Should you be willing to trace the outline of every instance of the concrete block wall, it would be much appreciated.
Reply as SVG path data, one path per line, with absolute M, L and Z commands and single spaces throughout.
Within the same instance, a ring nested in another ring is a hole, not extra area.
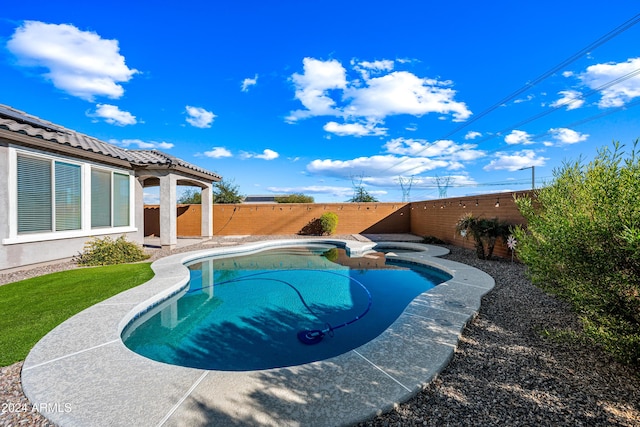
M 465 239 L 455 233 L 455 224 L 464 215 L 468 213 L 487 218 L 497 218 L 513 224 L 524 224 L 524 219 L 520 214 L 514 201 L 514 196 L 521 197 L 531 191 L 513 193 L 498 193 L 467 197 L 459 197 L 407 203 L 368 203 L 258 204 L 218 204 L 213 206 L 213 228 L 214 236 L 299 234 L 309 223 L 318 218 L 325 212 L 335 212 L 338 216 L 338 226 L 335 234 L 363 234 L 410 233 L 415 235 L 436 237 L 446 243 L 469 248 L 475 247 L 473 239 Z M 201 232 L 200 223 L 200 205 L 178 205 L 177 232 L 179 237 L 199 236 Z M 159 206 L 149 204 L 145 209 L 145 235 L 159 235 Z M 511 256 L 509 249 L 501 242 L 497 243 L 494 255 L 507 258 Z
M 526 224 L 515 203 L 514 196 L 522 197 L 531 193 L 531 191 L 514 193 L 499 193 L 468 197 L 452 198 L 434 200 L 411 203 L 411 233 L 422 236 L 433 236 L 449 244 L 470 248 L 474 248 L 474 240 L 470 238 L 466 239 L 455 233 L 455 225 L 459 219 L 467 213 L 471 213 L 475 216 L 487 218 L 497 218 L 513 224 Z M 511 256 L 510 250 L 500 241 L 496 244 L 494 255 L 507 258 Z
M 214 236 L 299 234 L 307 226 L 326 212 L 332 212 L 338 215 L 338 224 L 335 234 L 376 233 L 410 233 L 409 205 L 405 203 L 349 203 L 275 204 L 217 204 L 213 206 L 213 228 Z M 179 237 L 200 236 L 200 205 L 178 205 L 177 232 Z M 159 235 L 159 206 L 148 204 L 145 208 L 145 235 Z

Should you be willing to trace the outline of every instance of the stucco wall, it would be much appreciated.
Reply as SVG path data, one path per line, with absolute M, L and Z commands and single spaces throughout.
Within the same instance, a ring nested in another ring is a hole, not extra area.
M 17 267 L 69 258 L 73 257 L 82 251 L 86 242 L 90 240 L 91 236 L 39 241 L 25 243 L 1 244 L 3 239 L 10 237 L 9 222 L 8 216 L 10 211 L 8 174 L 4 172 L 9 170 L 9 152 L 8 145 L 0 141 L 0 271 Z M 144 240 L 144 233 L 141 225 L 144 218 L 143 191 L 142 185 L 135 179 L 134 198 L 136 202 L 135 215 L 135 224 L 138 224 L 138 231 L 126 233 L 127 239 L 142 244 Z M 124 233 L 116 233 L 98 236 L 103 237 L 109 235 L 113 237 L 118 237 Z
M 424 236 L 433 236 L 449 244 L 470 248 L 474 248 L 474 242 L 472 238 L 466 239 L 455 233 L 455 223 L 464 215 L 471 212 L 475 217 L 492 218 L 497 218 L 513 224 L 524 224 L 525 220 L 520 214 L 514 201 L 514 194 L 520 197 L 531 192 L 526 190 L 525 192 L 488 194 L 479 196 L 443 199 L 411 203 L 410 229 L 413 234 Z M 494 255 L 502 257 L 510 257 L 511 255 L 507 247 L 502 242 L 498 242 L 495 249 Z
M 404 203 L 330 203 L 326 204 L 316 203 L 314 204 L 237 204 L 213 205 L 213 227 L 214 235 L 262 235 L 299 234 L 311 223 L 326 212 L 335 212 L 338 216 L 338 223 L 336 234 L 370 233 L 410 233 L 409 206 Z M 200 236 L 200 205 L 179 205 L 177 209 L 178 214 L 177 227 L 178 236 Z M 159 235 L 159 207 L 155 205 L 147 205 L 145 209 L 145 235 Z

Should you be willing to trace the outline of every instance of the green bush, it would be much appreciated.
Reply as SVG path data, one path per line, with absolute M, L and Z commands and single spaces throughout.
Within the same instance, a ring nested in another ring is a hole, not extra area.
M 518 227 L 513 231 L 518 243 L 516 251 L 520 260 L 527 265 L 532 281 L 547 290 L 571 302 L 582 320 L 585 333 L 609 352 L 623 362 L 640 366 L 640 165 L 636 141 L 631 152 L 626 157 L 622 146 L 615 142 L 613 151 L 607 148 L 599 150 L 595 159 L 586 166 L 579 161 L 564 164 L 562 168 L 555 170 L 553 183 L 535 192 L 535 196 L 516 199 L 519 210 L 528 222 L 527 228 Z
M 494 218 L 488 219 L 479 217 L 475 217 L 472 213 L 468 213 L 460 218 L 456 224 L 456 231 L 461 234 L 464 238 L 473 237 L 475 244 L 476 252 L 479 259 L 491 259 L 496 243 L 499 238 L 505 241 L 510 232 L 510 226 L 507 222 Z
M 275 197 L 275 202 L 278 203 L 314 203 L 314 199 L 312 196 L 308 196 L 301 193 L 296 193 L 285 196 L 279 196 Z
M 118 264 L 136 262 L 147 259 L 151 256 L 146 254 L 140 246 L 133 242 L 127 241 L 124 235 L 114 240 L 110 237 L 100 238 L 94 238 L 85 244 L 84 251 L 76 257 L 76 261 L 79 265 L 90 266 L 96 266 Z
M 334 233 L 337 227 L 338 221 L 338 217 L 336 213 L 330 212 L 326 212 L 321 215 L 320 220 L 322 232 L 324 234 L 330 235 Z

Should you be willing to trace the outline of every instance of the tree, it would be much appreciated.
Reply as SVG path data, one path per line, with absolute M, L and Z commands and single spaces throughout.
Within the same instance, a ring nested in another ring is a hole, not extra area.
M 354 195 L 348 202 L 356 203 L 367 202 L 378 202 L 378 200 L 367 191 L 364 187 L 360 185 L 354 189 Z
M 587 165 L 579 161 L 564 164 L 562 168 L 554 170 L 554 182 L 535 191 L 535 197 L 521 197 L 516 200 L 519 210 L 527 221 L 527 227 L 516 228 L 514 235 L 518 242 L 516 253 L 519 259 L 527 265 L 532 281 L 541 287 L 572 302 L 582 321 L 585 333 L 622 361 L 640 365 L 640 154 L 636 141 L 631 152 L 626 156 L 620 143 L 614 143 L 614 149 L 600 149 L 595 159 Z
M 362 183 L 364 176 L 360 175 L 358 184 L 355 180 L 357 178 L 354 176 L 351 177 L 352 183 L 354 190 L 354 194 L 352 198 L 347 201 L 349 202 L 355 203 L 366 202 L 378 202 L 378 200 L 367 191 L 364 187 Z
M 180 197 L 177 202 L 180 204 L 201 204 L 201 191 L 197 190 L 193 188 L 189 188 L 184 191 Z
M 234 185 L 232 181 L 225 180 L 223 179 L 215 184 L 213 190 L 213 202 L 221 204 L 228 204 L 241 203 L 244 198 L 244 196 L 239 193 L 238 185 Z
M 301 193 L 296 193 L 285 196 L 280 196 L 274 198 L 277 203 L 314 203 L 314 198 L 310 196 L 307 196 Z

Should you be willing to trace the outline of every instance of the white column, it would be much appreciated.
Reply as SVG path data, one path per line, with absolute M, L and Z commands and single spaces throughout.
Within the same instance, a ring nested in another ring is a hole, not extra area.
M 177 245 L 177 177 L 173 174 L 160 177 L 160 242 L 162 246 L 167 246 L 172 248 Z
M 212 186 L 208 183 L 206 187 L 201 189 L 201 236 L 204 238 L 210 238 L 213 236 L 212 201 Z

